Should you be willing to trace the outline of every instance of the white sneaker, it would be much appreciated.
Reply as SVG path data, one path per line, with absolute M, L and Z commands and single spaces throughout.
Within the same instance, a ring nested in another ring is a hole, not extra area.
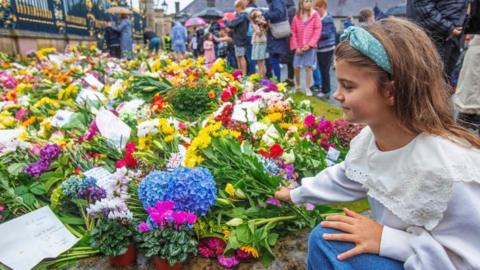
M 305 90 L 306 96 L 310 96 L 308 97 L 312 96 L 312 93 L 310 89 L 307 89 Z
M 328 97 L 325 93 L 321 92 L 319 92 L 316 96 L 321 99 L 328 99 Z

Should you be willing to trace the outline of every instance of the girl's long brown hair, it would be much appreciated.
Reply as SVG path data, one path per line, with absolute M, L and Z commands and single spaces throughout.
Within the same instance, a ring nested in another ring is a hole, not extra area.
M 378 89 L 385 95 L 390 91 L 394 97 L 394 113 L 404 127 L 415 133 L 420 133 L 424 132 L 445 137 L 457 143 L 480 148 L 480 138 L 457 124 L 453 117 L 453 108 L 450 101 L 449 86 L 446 82 L 443 73 L 443 63 L 433 43 L 424 31 L 418 26 L 413 23 L 403 19 L 389 18 L 374 23 L 364 28 L 383 44 L 392 64 L 393 75 L 389 75 L 371 60 L 350 46 L 348 42 L 341 42 L 335 51 L 336 61 L 344 61 L 362 68 L 377 76 L 378 80 Z

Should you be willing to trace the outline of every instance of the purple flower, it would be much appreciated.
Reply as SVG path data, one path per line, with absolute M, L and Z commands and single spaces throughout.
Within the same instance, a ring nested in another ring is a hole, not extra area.
M 305 207 L 307 211 L 311 211 L 314 210 L 315 206 L 311 203 L 307 202 L 305 206 Z
M 284 168 L 286 175 L 287 179 L 291 179 L 292 180 L 296 178 L 295 172 L 295 168 L 293 164 L 284 164 Z
M 23 170 L 23 172 L 33 177 L 37 177 L 40 176 L 43 172 L 47 171 L 49 166 L 50 166 L 50 162 L 46 159 L 41 159 L 37 161 L 26 166 Z
M 278 92 L 278 88 L 276 84 L 268 80 L 264 79 L 261 82 L 262 85 L 266 86 L 265 92 Z
M 278 199 L 271 197 L 269 197 L 266 201 L 266 203 L 277 207 L 281 207 L 281 203 Z
M 148 233 L 150 231 L 150 227 L 144 222 L 143 222 L 139 224 L 138 227 L 138 231 L 142 232 L 143 233 Z
M 48 144 L 40 150 L 41 159 L 45 159 L 50 160 L 54 159 L 58 157 L 61 151 L 61 147 L 55 144 Z
M 219 264 L 226 268 L 230 269 L 236 266 L 240 263 L 238 259 L 234 256 L 228 257 L 223 256 L 225 255 L 219 255 L 217 258 Z

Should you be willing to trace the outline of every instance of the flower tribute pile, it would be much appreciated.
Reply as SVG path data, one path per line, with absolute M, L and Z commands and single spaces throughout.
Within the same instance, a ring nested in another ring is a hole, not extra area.
M 176 62 L 168 55 L 149 56 L 139 51 L 137 59 L 129 61 L 109 58 L 93 47 L 73 47 L 62 54 L 52 49 L 39 50 L 35 57 L 16 62 L 7 55 L 0 54 L 0 175 L 0 223 L 47 205 L 52 209 L 71 232 L 84 240 L 60 257 L 42 262 L 44 267 L 61 267 L 65 261 L 80 259 L 100 253 L 115 256 L 126 251 L 129 243 L 136 243 L 146 256 L 159 256 L 174 265 L 196 255 L 214 259 L 225 268 L 233 268 L 242 262 L 259 259 L 267 265 L 274 257 L 272 249 L 278 238 L 289 232 L 315 226 L 330 208 L 310 205 L 287 205 L 273 198 L 274 191 L 281 186 L 295 186 L 302 177 L 311 176 L 344 158 L 351 138 L 361 129 L 341 120 L 332 122 L 314 114 L 308 101 L 295 102 L 286 91 L 285 85 L 263 79 L 258 75 L 245 76 L 239 71 L 228 69 L 224 61 L 219 59 L 208 69 L 201 58 Z M 113 230 L 117 233 L 115 237 L 107 237 Z

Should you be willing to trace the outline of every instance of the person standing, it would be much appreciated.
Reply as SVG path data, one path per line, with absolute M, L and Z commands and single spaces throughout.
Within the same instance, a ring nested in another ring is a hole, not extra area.
M 245 11 L 245 4 L 243 0 L 236 0 L 235 5 L 236 13 L 236 17 L 234 20 L 225 22 L 225 25 L 231 29 L 233 33 L 233 41 L 235 48 L 235 54 L 238 66 L 242 71 L 245 76 L 247 73 L 246 51 L 246 47 L 248 43 L 247 30 L 248 32 L 248 24 L 249 24 L 247 15 Z
M 328 98 L 331 92 L 330 77 L 330 70 L 332 65 L 334 52 L 336 43 L 336 30 L 333 17 L 327 13 L 327 0 L 315 0 L 315 8 L 321 17 L 322 27 L 321 35 L 318 43 L 317 56 L 318 65 L 314 72 L 314 85 L 311 90 L 320 98 Z
M 265 62 L 268 58 L 267 47 L 267 38 L 266 34 L 268 25 L 265 19 L 262 15 L 261 11 L 255 10 L 250 13 L 250 24 L 253 29 L 252 44 L 252 60 L 257 62 L 258 68 L 258 73 L 265 77 L 266 73 L 266 67 Z
M 203 47 L 204 47 L 204 53 L 205 63 L 209 68 L 214 63 L 216 58 L 214 44 L 214 40 L 213 35 L 212 33 L 208 33 L 205 35 L 205 39 Z
M 120 39 L 121 36 L 120 33 L 113 29 L 112 24 L 111 18 L 107 18 L 107 26 L 105 27 L 104 34 L 104 38 L 106 46 L 110 56 L 113 57 L 117 58 L 121 58 L 121 54 Z
M 451 81 L 451 77 L 460 56 L 460 51 L 463 45 L 463 41 L 464 25 L 466 24 L 468 0 L 407 0 L 407 17 L 426 29 L 434 43 L 443 61 L 445 77 L 449 83 Z
M 175 54 L 175 57 L 177 61 L 178 61 L 182 60 L 186 51 L 186 44 L 188 40 L 188 36 L 186 28 L 179 22 L 177 21 L 171 31 L 172 45 L 172 50 Z
M 249 21 L 249 24 L 247 32 L 248 41 L 246 49 L 247 70 L 248 74 L 249 75 L 254 74 L 256 71 L 256 67 L 257 61 L 251 57 L 253 57 L 253 44 L 252 40 L 254 35 L 254 31 L 253 26 Z M 248 15 L 249 18 L 250 16 L 252 11 L 257 9 L 258 7 L 256 4 L 256 0 L 245 0 L 246 2 L 246 11 Z
M 120 21 L 118 25 L 113 25 L 112 28 L 116 31 L 120 33 L 120 43 L 122 58 L 132 59 L 133 55 L 133 45 L 132 28 L 130 19 L 128 14 L 120 14 Z
M 197 36 L 195 31 L 192 35 L 190 43 L 190 46 L 194 56 L 196 59 L 199 55 L 198 50 L 198 41 Z
M 270 30 L 269 30 L 267 34 L 267 52 L 269 53 L 271 66 L 274 74 L 278 81 L 281 81 L 280 59 L 283 55 L 287 54 L 290 49 L 288 42 L 289 37 L 281 38 L 274 38 Z M 268 10 L 263 15 L 268 22 L 272 24 L 283 22 L 288 20 L 286 0 L 267 0 Z
M 295 50 L 294 62 L 293 62 L 295 73 L 296 91 L 299 91 L 301 87 L 300 80 L 300 71 L 303 67 L 306 71 L 306 87 L 305 92 L 308 97 L 312 95 L 310 88 L 312 85 L 312 75 L 313 69 L 315 69 L 317 65 L 317 59 L 316 50 L 322 29 L 321 19 L 318 13 L 313 9 L 312 0 L 299 0 L 299 4 L 297 13 L 292 22 L 292 36 L 290 40 L 290 49 Z

